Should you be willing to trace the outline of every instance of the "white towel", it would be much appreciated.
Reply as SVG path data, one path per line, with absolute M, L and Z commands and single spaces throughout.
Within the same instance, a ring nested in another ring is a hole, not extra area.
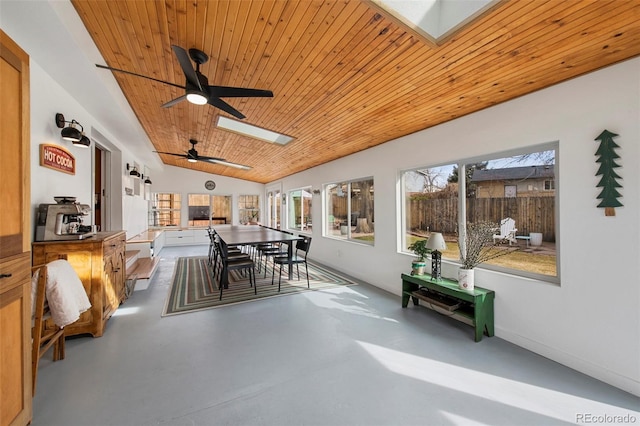
M 78 320 L 81 313 L 87 311 L 91 306 L 83 285 L 76 272 L 67 260 L 62 259 L 53 261 L 47 264 L 47 269 L 46 296 L 54 323 L 61 328 Z M 35 302 L 35 295 L 34 291 L 37 291 L 37 282 L 39 270 L 32 278 L 32 308 Z

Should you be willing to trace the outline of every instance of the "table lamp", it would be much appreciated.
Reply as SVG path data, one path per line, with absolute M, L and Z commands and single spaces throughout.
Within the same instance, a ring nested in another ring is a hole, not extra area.
M 426 247 L 432 250 L 431 255 L 432 261 L 431 270 L 432 268 L 431 278 L 437 280 L 441 278 L 441 254 L 439 250 L 446 250 L 446 244 L 442 234 L 441 233 L 433 232 L 428 239 Z

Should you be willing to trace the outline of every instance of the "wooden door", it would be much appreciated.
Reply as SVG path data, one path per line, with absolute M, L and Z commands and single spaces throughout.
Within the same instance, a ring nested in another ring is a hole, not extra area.
M 30 222 L 29 117 L 29 59 L 27 54 L 0 29 L 0 121 L 0 206 L 0 293 L 0 425 L 23 425 L 31 422 L 32 414 L 31 349 L 30 228 Z

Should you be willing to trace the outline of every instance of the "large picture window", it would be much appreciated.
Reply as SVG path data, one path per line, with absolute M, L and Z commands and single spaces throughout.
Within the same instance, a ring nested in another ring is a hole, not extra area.
M 373 245 L 375 239 L 374 226 L 375 222 L 374 213 L 374 185 L 373 178 L 364 179 L 328 184 L 324 186 L 325 198 L 325 224 L 324 235 L 333 238 L 353 240 Z
M 222 224 L 231 223 L 231 197 L 227 196 L 204 194 L 188 194 L 188 226 L 193 227 L 206 227 L 218 224 Z
M 410 252 L 407 248 L 414 240 L 428 237 L 431 232 L 441 232 L 445 237 L 447 248 L 442 254 L 442 258 L 454 261 L 459 261 L 458 238 L 468 223 L 488 221 L 496 224 L 495 244 L 519 248 L 516 252 L 483 263 L 481 267 L 558 282 L 556 238 L 558 225 L 556 219 L 557 191 L 557 167 L 556 144 L 548 144 L 535 149 L 476 159 L 438 166 L 410 170 L 402 173 L 403 213 L 402 251 Z M 505 230 L 501 223 L 512 224 L 505 238 L 501 235 Z M 459 218 L 461 210 L 466 217 Z
M 177 226 L 181 226 L 181 194 L 177 193 L 152 193 L 150 202 L 151 206 L 149 213 L 148 225 L 151 227 Z
M 288 196 L 288 228 L 296 230 L 310 232 L 312 231 L 312 198 L 311 187 L 305 187 L 303 188 L 289 191 Z
M 239 220 L 241 224 L 258 224 L 260 219 L 260 212 L 259 195 L 239 195 L 238 198 Z

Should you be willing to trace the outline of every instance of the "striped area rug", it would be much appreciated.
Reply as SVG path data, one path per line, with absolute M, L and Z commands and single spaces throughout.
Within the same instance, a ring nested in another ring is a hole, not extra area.
M 356 283 L 344 277 L 310 262 L 309 267 L 310 289 L 307 288 L 306 274 L 304 264 L 300 265 L 300 280 L 297 280 L 297 274 L 294 266 L 293 280 L 288 280 L 283 276 L 280 293 L 278 291 L 278 268 L 277 268 L 274 282 L 271 286 L 271 264 L 268 265 L 267 275 L 264 279 L 264 270 L 259 274 L 256 270 L 257 290 L 257 295 L 254 294 L 254 289 L 250 287 L 248 278 L 243 277 L 235 271 L 231 272 L 229 278 L 229 288 L 223 290 L 222 300 L 219 300 L 219 289 L 216 281 L 212 275 L 212 269 L 208 266 L 207 257 L 182 257 L 177 259 L 171 286 L 162 316 L 167 316 L 208 309 L 239 303 L 254 301 L 270 297 L 294 294 L 309 291 L 314 291 L 341 286 L 355 285 Z

